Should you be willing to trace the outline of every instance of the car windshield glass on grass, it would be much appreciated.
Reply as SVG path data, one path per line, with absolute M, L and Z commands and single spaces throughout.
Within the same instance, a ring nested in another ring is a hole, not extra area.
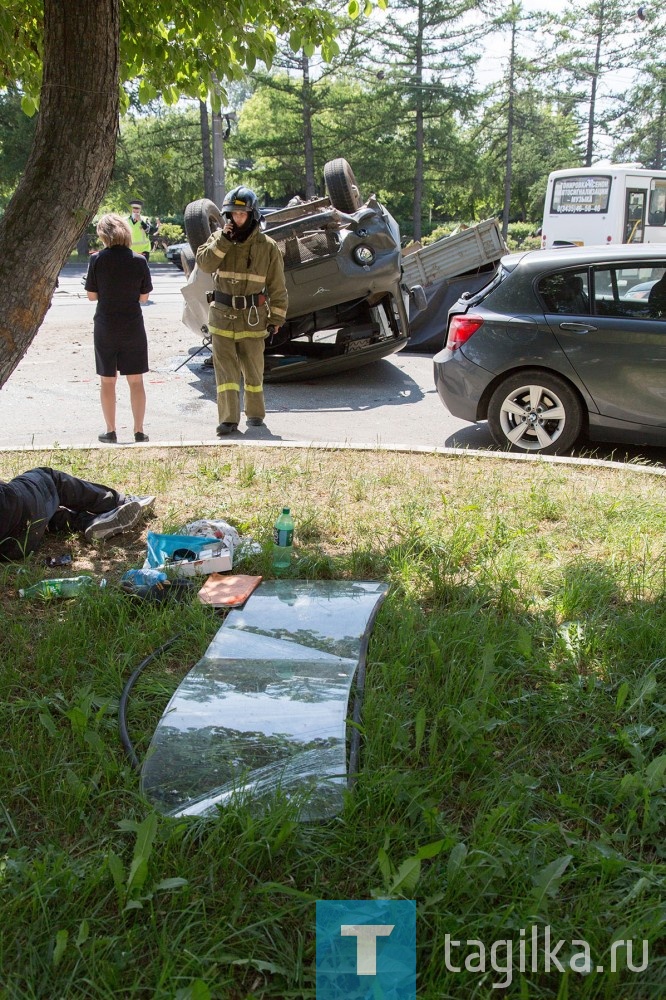
M 67 451 L 0 455 L 0 477 L 7 479 L 32 465 L 48 465 L 158 498 L 144 529 L 92 548 L 78 537 L 52 537 L 27 563 L 0 566 L 2 613 L 2 984 L 6 997 L 315 998 L 315 904 L 317 900 L 416 899 L 418 997 L 655 998 L 666 996 L 664 949 L 666 751 L 664 747 L 665 507 L 663 478 L 638 468 L 620 470 L 473 457 L 226 447 L 113 454 Z M 138 757 L 143 759 L 166 703 L 220 626 L 219 614 L 191 599 L 158 603 L 130 598 L 116 585 L 124 572 L 144 560 L 147 530 L 169 532 L 198 517 L 222 518 L 262 545 L 237 570 L 271 579 L 271 529 L 285 503 L 296 519 L 295 554 L 287 580 L 376 580 L 389 584 L 369 644 L 358 778 L 334 819 L 299 823 L 293 803 L 279 796 L 261 808 L 232 800 L 211 819 L 158 816 L 147 804 L 118 735 L 118 700 L 130 673 L 153 651 L 177 635 L 175 643 L 143 671 L 132 692 L 126 719 Z M 72 600 L 28 601 L 17 592 L 42 578 L 69 573 L 109 581 Z M 44 564 L 66 550 L 73 558 L 66 572 Z

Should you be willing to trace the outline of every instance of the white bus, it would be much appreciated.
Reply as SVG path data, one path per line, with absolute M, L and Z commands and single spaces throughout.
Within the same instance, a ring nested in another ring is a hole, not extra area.
M 611 243 L 666 243 L 666 170 L 653 170 L 643 169 L 631 164 L 614 165 L 574 168 L 554 171 L 549 175 L 542 228 L 542 248 L 562 245 L 599 245 Z

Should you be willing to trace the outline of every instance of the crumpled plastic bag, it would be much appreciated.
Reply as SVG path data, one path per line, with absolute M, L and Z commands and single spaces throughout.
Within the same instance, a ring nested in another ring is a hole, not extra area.
M 250 538 L 241 536 L 235 528 L 223 520 L 199 519 L 185 525 L 181 534 L 197 536 L 215 537 L 227 547 L 232 558 L 239 561 L 249 554 L 261 552 L 261 546 Z
M 233 549 L 241 543 L 241 537 L 237 530 L 226 522 L 222 520 L 199 519 L 185 525 L 180 534 L 186 535 L 213 537 L 224 542 L 231 550 L 233 555 Z

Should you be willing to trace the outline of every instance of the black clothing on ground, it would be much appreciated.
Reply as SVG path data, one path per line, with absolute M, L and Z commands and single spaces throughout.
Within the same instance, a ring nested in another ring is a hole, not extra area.
M 118 373 L 122 375 L 144 374 L 149 370 L 147 340 L 139 296 L 150 292 L 153 288 L 148 264 L 143 256 L 124 246 L 111 246 L 92 256 L 90 262 L 85 284 L 86 291 L 96 292 L 99 296 L 94 317 L 94 339 L 97 375 L 114 378 Z
M 47 531 L 84 531 L 98 515 L 109 512 L 124 503 L 125 495 L 111 488 L 83 480 L 46 466 L 29 470 L 6 483 L 0 481 L 0 561 L 21 560 L 37 549 Z

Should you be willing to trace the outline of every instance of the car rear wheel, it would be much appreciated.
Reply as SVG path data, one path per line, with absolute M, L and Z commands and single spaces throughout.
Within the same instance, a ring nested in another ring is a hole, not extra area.
M 578 438 L 583 426 L 583 408 L 577 394 L 566 381 L 554 374 L 533 370 L 526 370 L 510 376 L 503 380 L 490 397 L 488 409 L 488 421 L 493 438 L 498 445 L 509 450 L 545 454 L 555 454 L 568 450 Z
M 215 229 L 223 227 L 224 223 L 222 215 L 220 211 L 213 201 L 203 198 L 188 204 L 185 210 L 184 219 L 186 235 L 193 253 L 196 254 L 198 248 L 204 244 Z
M 325 184 L 330 200 L 334 207 L 344 212 L 353 213 L 361 207 L 362 201 L 359 190 L 352 168 L 346 159 L 338 158 L 326 163 L 324 169 L 324 176 Z

